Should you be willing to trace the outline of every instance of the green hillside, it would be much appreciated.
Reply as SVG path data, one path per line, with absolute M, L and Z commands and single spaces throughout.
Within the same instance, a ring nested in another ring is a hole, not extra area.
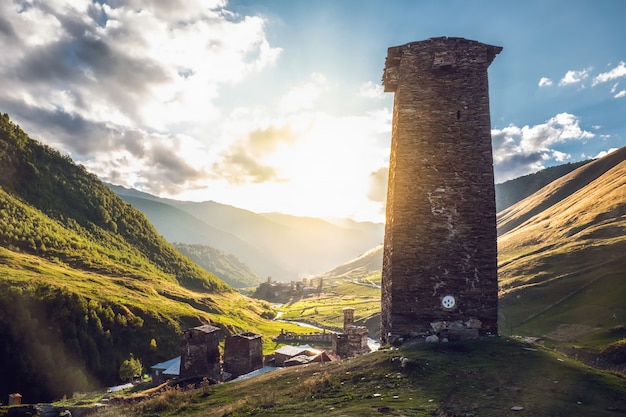
M 254 287 L 265 280 L 253 272 L 246 264 L 242 263 L 240 259 L 233 255 L 225 253 L 215 248 L 205 245 L 178 243 L 174 243 L 174 246 L 183 254 L 200 266 L 216 275 L 226 282 L 231 286 L 235 288 L 243 288 Z
M 125 201 L 144 214 L 162 236 L 170 242 L 178 242 L 184 244 L 209 246 L 218 250 L 225 254 L 229 254 L 238 258 L 257 274 L 266 274 L 263 276 L 290 276 L 278 260 L 261 245 L 249 242 L 229 231 L 227 225 L 223 225 L 216 219 L 208 221 L 214 214 L 210 211 L 204 216 L 204 220 L 185 210 L 182 202 L 155 197 L 147 194 L 117 186 L 107 185 Z M 233 210 L 239 214 L 240 210 L 229 206 L 225 206 L 227 211 Z M 187 203 L 192 206 L 204 203 Z M 255 216 L 264 220 L 261 216 Z
M 171 242 L 207 245 L 237 257 L 257 274 L 265 278 L 271 276 L 273 280 L 285 282 L 326 271 L 353 258 L 382 242 L 384 225 L 370 222 L 357 222 L 349 220 L 332 221 L 274 213 L 261 214 L 213 201 L 193 202 L 160 198 L 135 190 L 113 185 L 109 185 L 120 197 L 145 214 L 161 235 Z
M 322 364 L 285 368 L 246 380 L 188 390 L 169 389 L 150 399 L 109 408 L 102 416 L 215 416 L 394 416 L 446 417 L 467 416 L 495 417 L 518 416 L 535 417 L 558 416 L 587 417 L 609 417 L 623 415 L 626 411 L 626 385 L 623 378 L 617 375 L 592 369 L 543 347 L 508 338 L 494 338 L 489 340 L 458 343 L 423 344 L 383 350 L 356 358 Z
M 188 288 L 221 292 L 230 290 L 223 282 L 183 257 L 159 235 L 146 218 L 116 196 L 113 192 L 94 176 L 55 150 L 31 139 L 4 114 L 0 118 L 0 185 L 4 191 L 2 195 L 2 217 L 0 225 L 3 246 L 15 248 L 45 257 L 55 257 L 71 266 L 106 271 L 121 267 L 158 275 Z
M 118 371 L 120 364 L 132 353 L 147 366 L 178 355 L 182 329 L 209 322 L 221 328 L 223 335 L 242 330 L 258 331 L 267 336 L 265 343 L 270 349 L 271 335 L 279 333 L 279 326 L 262 317 L 272 317 L 273 313 L 267 304 L 243 297 L 220 279 L 195 264 L 162 238 L 142 214 L 124 202 L 94 176 L 54 150 L 30 138 L 5 115 L 0 115 L 0 370 L 0 395 L 3 399 L 11 392 L 21 392 L 28 401 L 44 401 L 105 384 L 112 385 L 119 382 Z

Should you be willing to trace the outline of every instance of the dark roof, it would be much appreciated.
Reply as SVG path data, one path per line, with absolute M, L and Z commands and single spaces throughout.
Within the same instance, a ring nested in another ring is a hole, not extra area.
M 208 325 L 202 325 L 187 330 L 196 330 L 201 331 L 205 333 L 212 333 L 220 330 L 219 328 L 214 326 Z

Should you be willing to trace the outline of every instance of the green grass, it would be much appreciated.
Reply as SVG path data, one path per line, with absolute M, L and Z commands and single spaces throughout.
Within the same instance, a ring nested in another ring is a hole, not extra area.
M 73 269 L 61 263 L 51 262 L 33 255 L 13 252 L 0 247 L 0 289 L 5 292 L 10 288 L 29 288 L 47 286 L 61 289 L 70 294 L 75 294 L 87 300 L 96 300 L 101 306 L 112 305 L 116 310 L 127 311 L 128 317 L 139 316 L 146 320 L 156 318 L 164 323 L 170 322 L 178 333 L 187 327 L 209 322 L 220 326 L 233 332 L 244 331 L 253 331 L 263 335 L 263 346 L 265 354 L 271 352 L 277 347 L 271 338 L 280 333 L 281 329 L 294 332 L 304 332 L 301 327 L 262 318 L 261 314 L 272 311 L 267 303 L 245 297 L 236 292 L 212 294 L 201 292 L 195 292 L 170 282 L 152 278 L 148 275 L 124 276 L 111 276 Z M 162 349 L 169 345 L 161 339 L 165 337 L 179 338 L 176 334 L 170 335 L 162 329 L 161 333 L 154 336 Z M 173 356 L 177 354 L 178 338 L 168 344 L 175 346 L 171 352 L 161 352 L 165 356 Z M 148 341 L 153 336 L 145 335 Z M 39 321 L 48 319 L 40 316 Z M 51 321 L 49 326 L 57 326 Z M 146 367 L 153 363 L 144 363 Z
M 209 386 L 187 391 L 171 389 L 157 397 L 137 404 L 111 408 L 103 416 L 123 415 L 132 416 L 294 416 L 359 416 L 382 415 L 405 416 L 504 416 L 523 415 L 527 417 L 562 416 L 614 416 L 626 411 L 626 384 L 624 378 L 614 374 L 594 370 L 547 349 L 506 338 L 495 338 L 488 340 L 442 344 L 424 344 L 381 351 L 349 360 L 283 369 L 244 381 Z M 522 413 L 510 410 L 514 406 L 525 407 Z
M 380 273 L 358 280 L 341 278 L 326 280 L 322 294 L 313 294 L 303 297 L 295 297 L 288 300 L 278 309 L 284 314 L 280 319 L 305 322 L 333 330 L 339 330 L 343 328 L 343 308 L 351 307 L 355 309 L 355 321 L 380 312 Z

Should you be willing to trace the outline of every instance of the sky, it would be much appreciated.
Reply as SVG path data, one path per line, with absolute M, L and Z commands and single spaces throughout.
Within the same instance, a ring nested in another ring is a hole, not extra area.
M 258 212 L 277 212 L 306 216 L 383 222 L 394 93 L 384 93 L 381 83 L 387 48 L 439 36 L 461 37 L 504 47 L 489 68 L 494 173 L 499 183 L 551 166 L 599 157 L 626 144 L 626 2 L 615 0 L 436 1 L 432 0 L 37 0 L 33 1 L 1 0 L 0 5 L 0 112 L 6 113 L 32 137 L 70 157 L 104 181 L 179 200 L 214 201 Z

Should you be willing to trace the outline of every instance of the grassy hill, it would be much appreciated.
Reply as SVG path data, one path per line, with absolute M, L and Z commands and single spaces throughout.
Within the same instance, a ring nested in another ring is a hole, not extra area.
M 330 279 L 343 278 L 347 278 L 357 280 L 367 277 L 376 272 L 380 273 L 382 265 L 383 246 L 381 244 L 350 261 L 331 270 L 323 274 L 318 275 L 318 277 Z
M 0 370 L 0 395 L 3 399 L 11 392 L 21 392 L 27 401 L 41 401 L 106 384 L 112 385 L 119 382 L 117 372 L 122 361 L 132 353 L 147 366 L 179 354 L 180 334 L 186 328 L 209 322 L 221 328 L 223 335 L 242 330 L 257 331 L 267 336 L 266 349 L 272 348 L 270 337 L 284 327 L 264 318 L 274 315 L 267 304 L 243 297 L 220 279 L 192 262 L 161 237 L 145 216 L 119 198 L 93 175 L 56 151 L 30 138 L 5 115 L 0 115 Z
M 102 416 L 225 416 L 370 416 L 374 415 L 440 417 L 467 416 L 496 417 L 524 415 L 528 417 L 575 416 L 613 417 L 626 413 L 626 385 L 623 377 L 592 369 L 546 348 L 513 339 L 495 338 L 487 340 L 459 343 L 424 344 L 384 350 L 349 360 L 282 369 L 246 380 L 198 388 L 186 391 L 170 389 L 155 397 L 138 403 L 111 407 Z
M 499 269 L 503 331 L 508 332 L 513 327 L 516 333 L 546 334 L 558 339 L 578 339 L 590 333 L 605 331 L 612 327 L 624 324 L 626 317 L 626 256 L 626 147 L 585 165 L 553 182 L 536 193 L 499 214 Z
M 208 246 L 229 255 L 236 256 L 256 274 L 262 276 L 277 276 L 286 277 L 291 275 L 274 255 L 268 252 L 264 247 L 244 239 L 228 231 L 228 225 L 220 225 L 218 221 L 207 222 L 178 206 L 183 202 L 167 199 L 163 199 L 147 194 L 117 186 L 109 185 L 122 199 L 144 214 L 160 233 L 170 242 L 176 242 L 184 244 Z M 214 258 L 212 262 L 228 262 Z M 202 203 L 189 203 L 193 205 Z M 212 253 L 217 256 L 217 251 Z

